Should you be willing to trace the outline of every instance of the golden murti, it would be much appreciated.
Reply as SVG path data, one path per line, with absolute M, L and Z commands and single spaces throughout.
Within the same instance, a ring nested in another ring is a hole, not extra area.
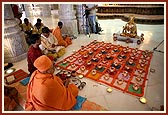
M 130 20 L 124 27 L 123 25 L 123 30 L 121 34 L 120 35 L 125 37 L 129 37 L 133 38 L 137 37 L 137 30 L 136 23 L 134 21 L 135 17 L 134 16 L 130 16 Z

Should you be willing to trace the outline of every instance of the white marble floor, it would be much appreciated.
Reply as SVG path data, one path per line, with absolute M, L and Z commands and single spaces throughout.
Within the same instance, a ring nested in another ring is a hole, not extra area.
M 147 25 L 137 24 L 137 31 L 141 33 L 144 33 L 144 37 L 145 39 L 143 43 L 139 45 L 135 43 L 127 43 L 120 41 L 113 41 L 112 37 L 114 33 L 122 29 L 122 26 L 126 24 L 127 23 L 119 19 L 109 19 L 107 20 L 98 20 L 101 26 L 104 31 L 99 35 L 95 34 L 91 34 L 91 35 L 90 39 L 88 36 L 81 34 L 77 36 L 77 39 L 73 39 L 72 44 L 66 48 L 66 54 L 59 58 L 58 61 L 72 54 L 72 51 L 80 49 L 81 45 L 86 45 L 90 43 L 91 41 L 95 40 L 113 43 L 114 44 L 118 44 L 135 48 L 138 48 L 144 50 L 148 50 L 152 51 L 163 39 L 165 41 L 157 48 L 157 50 L 164 51 L 164 53 L 154 51 L 149 70 L 150 69 L 155 69 L 155 70 L 154 74 L 149 71 L 148 76 L 148 80 L 146 86 L 145 93 L 144 97 L 147 99 L 147 103 L 145 104 L 140 103 L 138 97 L 127 94 L 113 88 L 113 90 L 110 94 L 106 90 L 107 86 L 102 85 L 92 80 L 85 78 L 81 80 L 87 82 L 87 84 L 84 88 L 84 89 L 79 92 L 79 95 L 86 97 L 89 100 L 97 103 L 106 108 L 111 112 L 154 112 L 151 110 L 153 106 L 154 107 L 159 109 L 161 105 L 164 105 L 166 109 L 166 86 L 165 88 L 166 80 L 165 71 L 166 58 L 165 56 L 166 52 L 164 48 L 166 47 L 165 32 L 165 25 Z M 57 16 L 53 15 L 51 17 L 43 18 L 45 17 L 40 17 L 45 25 L 51 28 L 56 26 L 58 21 Z M 27 63 L 26 59 L 25 59 L 13 64 L 16 69 L 22 69 L 27 72 L 28 72 L 27 67 Z M 34 24 L 34 20 L 35 20 L 39 17 L 28 17 L 30 21 Z M 161 111 L 164 112 L 166 111 Z

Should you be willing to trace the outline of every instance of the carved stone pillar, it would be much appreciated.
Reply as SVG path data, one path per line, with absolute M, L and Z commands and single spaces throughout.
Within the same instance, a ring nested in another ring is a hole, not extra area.
M 32 4 L 24 4 L 25 11 L 26 17 L 32 17 L 33 15 L 33 9 Z
M 21 30 L 20 26 L 18 25 L 19 23 L 19 19 L 15 18 L 14 17 L 11 6 L 9 5 L 11 4 L 5 4 L 4 7 L 4 45 L 3 43 L 4 47 L 4 62 L 7 63 L 11 63 L 19 61 L 27 57 L 27 51 L 28 47 L 26 42 L 24 33 Z
M 84 8 L 82 4 L 78 4 L 77 7 L 76 12 L 77 10 L 77 20 L 78 24 L 77 22 L 78 26 L 78 30 L 80 34 L 84 34 L 86 29 L 85 24 L 86 26 L 86 19 L 84 15 L 85 13 Z
M 51 9 L 49 5 L 50 4 L 40 4 L 41 12 L 42 12 L 42 16 L 45 17 L 51 16 Z
M 58 12 L 59 16 L 59 20 L 63 22 L 63 26 L 62 31 L 63 34 L 75 35 L 75 37 L 78 33 L 77 21 L 76 18 L 75 13 L 76 13 L 73 8 L 73 5 L 71 4 L 59 4 L 59 8 Z

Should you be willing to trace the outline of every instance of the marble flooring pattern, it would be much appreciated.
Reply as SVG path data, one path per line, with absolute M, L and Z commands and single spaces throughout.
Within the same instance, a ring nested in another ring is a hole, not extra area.
M 94 81 L 90 79 L 84 78 L 82 78 L 82 81 L 85 81 L 87 84 L 79 93 L 80 96 L 84 96 L 85 97 L 89 100 L 95 102 L 100 105 L 106 108 L 111 112 L 151 112 L 158 111 L 161 105 L 164 105 L 166 109 L 166 86 L 165 88 L 166 80 L 165 74 L 166 70 L 166 58 L 165 56 L 166 52 L 165 47 L 166 49 L 166 40 L 163 38 L 166 38 L 165 29 L 165 25 L 149 25 L 137 24 L 137 29 L 138 33 L 144 33 L 144 38 L 145 38 L 142 44 L 138 45 L 135 43 L 127 43 L 120 41 L 113 41 L 113 33 L 120 31 L 122 28 L 127 22 L 125 22 L 119 19 L 110 19 L 106 20 L 98 20 L 99 23 L 103 30 L 100 35 L 98 34 L 91 34 L 90 38 L 89 36 L 82 34 L 77 35 L 77 39 L 73 39 L 72 44 L 66 48 L 66 52 L 63 56 L 58 59 L 58 61 L 61 60 L 66 57 L 71 55 L 73 52 L 73 50 L 77 50 L 81 48 L 82 45 L 86 45 L 90 43 L 90 42 L 94 40 L 107 42 L 115 44 L 119 44 L 124 46 L 128 46 L 134 48 L 138 48 L 142 50 L 146 50 L 153 51 L 153 49 L 157 47 L 157 50 L 163 51 L 164 53 L 156 51 L 154 51 L 153 55 L 149 69 L 153 69 L 156 71 L 153 73 L 149 71 L 148 75 L 148 79 L 146 87 L 144 96 L 147 100 L 147 104 L 143 104 L 139 101 L 139 97 L 127 94 L 113 88 L 112 87 L 113 91 L 109 94 L 106 90 L 107 86 L 101 84 Z M 54 14 L 53 13 L 51 17 L 40 17 L 45 25 L 51 28 L 55 27 L 57 25 L 58 19 L 56 15 Z M 14 66 L 13 67 L 17 69 L 22 69 L 27 72 L 28 72 L 27 67 L 27 61 L 28 60 L 24 59 L 20 61 L 12 64 L 14 64 Z M 26 17 L 28 18 L 33 25 L 38 17 Z M 159 45 L 159 43 L 164 40 L 164 42 L 163 43 Z M 162 111 L 160 112 L 164 112 L 166 111 Z

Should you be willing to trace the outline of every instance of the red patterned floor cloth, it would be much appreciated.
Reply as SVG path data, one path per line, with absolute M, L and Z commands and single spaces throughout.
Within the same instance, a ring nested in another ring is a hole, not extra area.
M 137 48 L 131 48 L 127 46 L 126 47 L 119 45 L 115 45 L 111 43 L 99 42 L 95 40 L 85 46 L 81 46 L 81 49 L 80 49 L 71 55 L 67 57 L 55 64 L 55 66 L 65 70 L 71 71 L 75 70 L 78 74 L 82 74 L 85 77 L 105 84 L 127 93 L 140 97 L 144 95 L 144 92 L 148 74 L 148 71 L 153 53 L 147 50 L 140 50 Z
M 14 81 L 10 83 L 10 84 L 6 82 L 8 85 L 15 83 L 27 77 L 28 77 L 28 73 L 27 73 L 21 69 L 18 70 L 4 77 L 6 81 L 6 79 L 7 77 L 13 75 L 14 75 L 15 79 Z

